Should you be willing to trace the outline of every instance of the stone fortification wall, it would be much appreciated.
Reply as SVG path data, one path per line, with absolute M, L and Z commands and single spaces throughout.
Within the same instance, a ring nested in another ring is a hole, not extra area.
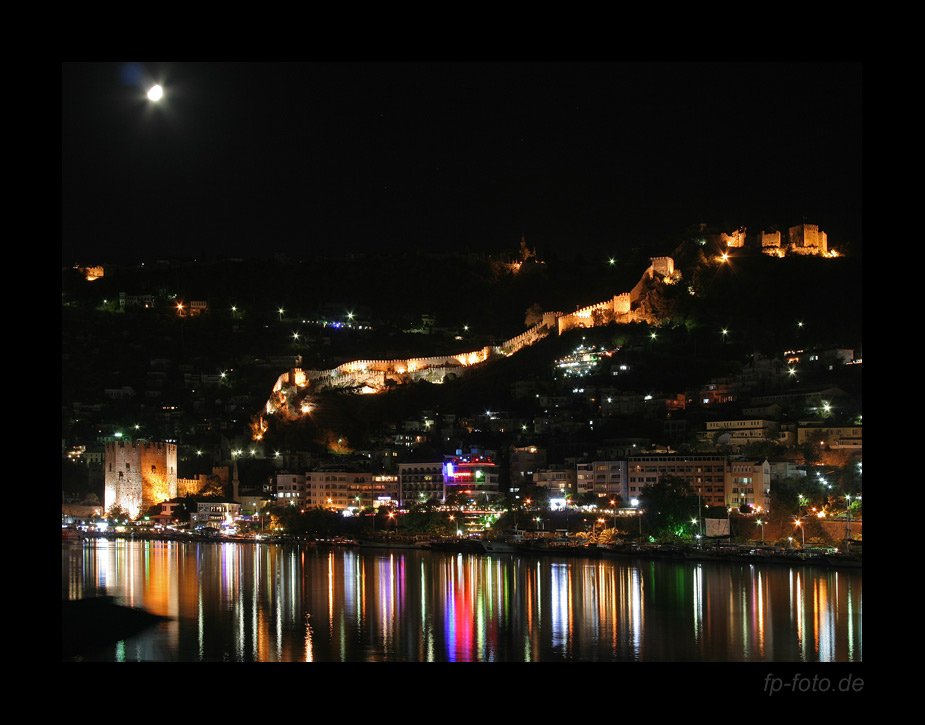
M 526 346 L 532 345 L 549 334 L 551 327 L 555 326 L 557 317 L 555 313 L 548 317 L 552 324 L 547 320 L 547 314 L 544 314 L 544 319 L 523 333 L 504 342 L 494 349 L 498 354 L 507 355 L 513 354 Z
M 656 274 L 666 277 L 674 275 L 674 262 L 672 257 L 654 257 L 638 282 L 630 292 L 616 294 L 612 299 L 589 305 L 572 313 L 544 312 L 541 321 L 526 331 L 498 345 L 460 354 L 395 360 L 357 360 L 342 364 L 330 370 L 305 370 L 293 368 L 279 376 L 267 405 L 267 413 L 274 413 L 287 387 L 303 388 L 309 385 L 318 388 L 355 388 L 367 392 L 377 392 L 385 388 L 389 380 L 398 383 L 419 380 L 442 381 L 447 374 L 458 374 L 493 357 L 510 355 L 544 338 L 554 329 L 559 334 L 576 327 L 590 327 L 608 324 L 612 322 L 626 323 L 648 318 L 644 311 L 633 309 L 645 293 L 649 282 Z
M 665 277 L 674 275 L 674 262 L 672 257 L 657 257 L 651 259 L 650 265 L 630 292 L 615 295 L 612 299 L 591 305 L 569 314 L 560 314 L 557 320 L 557 325 L 559 334 L 576 327 L 590 327 L 608 324 L 612 322 L 627 323 L 649 319 L 643 310 L 639 310 L 635 307 L 643 297 L 648 287 L 649 282 L 656 274 Z

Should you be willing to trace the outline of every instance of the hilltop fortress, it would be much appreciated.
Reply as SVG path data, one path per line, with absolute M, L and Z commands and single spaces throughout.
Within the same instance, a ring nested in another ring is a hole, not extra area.
M 632 289 L 570 313 L 544 312 L 541 320 L 521 334 L 499 344 L 457 354 L 389 360 L 354 360 L 328 370 L 307 370 L 292 368 L 278 377 L 266 406 L 265 415 L 280 413 L 298 415 L 310 412 L 307 392 L 329 389 L 342 389 L 368 394 L 379 393 L 394 385 L 417 381 L 439 383 L 491 360 L 509 356 L 553 333 L 560 335 L 573 328 L 603 326 L 613 323 L 643 322 L 657 325 L 660 321 L 653 312 L 646 294 L 653 284 L 676 284 L 680 279 L 673 257 L 650 257 L 650 264 Z M 815 225 L 803 224 L 789 228 L 785 240 L 779 231 L 761 232 L 756 241 L 761 253 L 774 257 L 783 257 L 789 254 L 830 257 L 838 255 L 828 245 L 827 235 Z M 721 250 L 746 247 L 746 231 L 743 227 L 731 233 L 705 235 Z M 261 424 L 255 427 L 255 437 L 260 437 Z M 522 253 L 526 243 L 521 241 Z
M 791 255 L 833 257 L 838 256 L 835 250 L 829 248 L 827 234 L 816 225 L 803 223 L 789 228 L 786 235 L 782 235 L 781 230 L 763 231 L 759 232 L 755 243 L 763 254 L 774 257 L 783 257 Z M 746 227 L 741 227 L 733 232 L 710 235 L 714 241 L 729 249 L 745 247 L 747 242 Z

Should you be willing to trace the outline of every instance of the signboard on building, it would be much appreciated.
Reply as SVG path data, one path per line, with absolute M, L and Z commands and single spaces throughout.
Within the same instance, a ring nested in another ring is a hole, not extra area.
M 706 529 L 706 536 L 710 537 L 727 536 L 729 535 L 729 523 L 728 519 L 705 519 Z

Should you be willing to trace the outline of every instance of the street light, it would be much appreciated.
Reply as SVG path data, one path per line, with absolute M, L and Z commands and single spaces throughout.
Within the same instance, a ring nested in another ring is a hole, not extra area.
M 631 502 L 636 509 L 636 514 L 638 519 L 639 525 L 639 534 L 640 542 L 642 537 L 641 522 L 641 512 L 639 509 L 640 500 L 634 497 Z

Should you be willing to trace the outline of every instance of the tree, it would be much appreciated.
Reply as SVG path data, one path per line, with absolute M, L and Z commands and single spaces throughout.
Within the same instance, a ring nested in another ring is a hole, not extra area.
M 639 497 L 645 526 L 652 532 L 682 536 L 689 532 L 692 518 L 696 519 L 699 513 L 697 498 L 687 481 L 679 477 L 667 475 L 660 477 L 656 483 L 645 486 Z
M 127 511 L 117 504 L 113 504 L 106 512 L 106 518 L 113 521 L 122 521 L 129 520 L 131 517 Z
M 786 521 L 800 515 L 801 500 L 806 500 L 802 490 L 806 488 L 805 479 L 788 477 L 772 484 L 770 491 L 770 516 L 773 520 Z
M 524 324 L 528 327 L 532 327 L 542 321 L 543 315 L 542 307 L 537 303 L 535 303 L 526 310 Z

